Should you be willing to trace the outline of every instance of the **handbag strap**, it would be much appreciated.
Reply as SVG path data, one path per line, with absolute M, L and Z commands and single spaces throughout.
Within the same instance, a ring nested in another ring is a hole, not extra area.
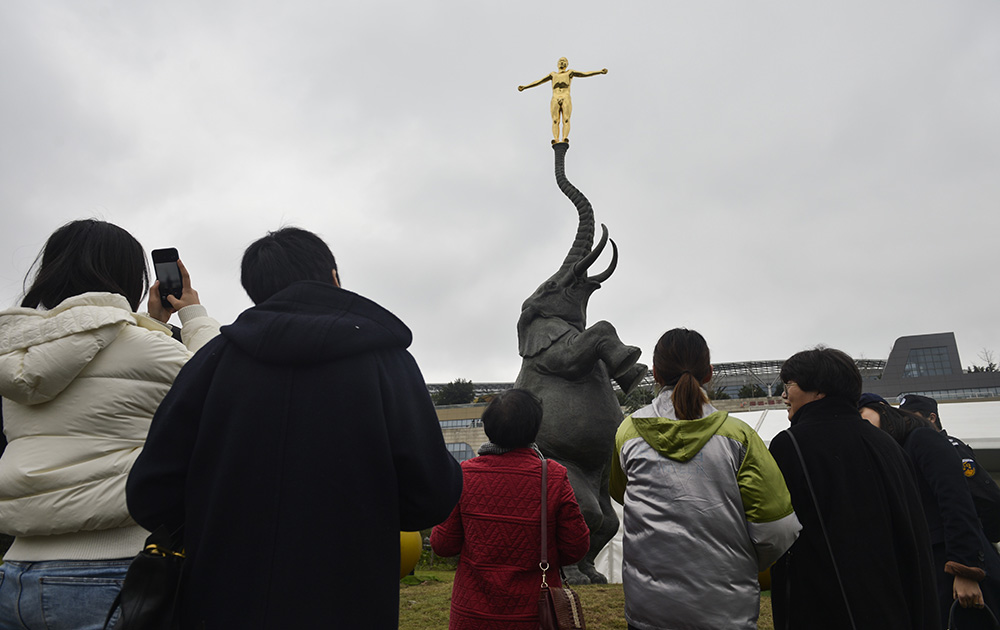
M 852 628 L 856 630 L 856 626 L 846 593 L 835 558 L 833 551 L 821 513 L 819 503 L 815 494 L 803 455 L 796 439 L 791 430 L 784 431 L 789 437 L 795 450 L 801 465 L 808 489 L 813 501 L 820 526 L 830 557 L 836 577 Z
M 955 599 L 950 607 L 947 628 L 950 630 L 959 630 L 954 624 L 954 616 L 959 603 L 957 599 Z M 987 614 L 992 622 L 993 629 L 1000 628 L 1000 624 L 990 608 L 984 604 L 983 608 L 979 609 Z
M 543 456 L 541 460 L 541 549 L 539 566 L 542 572 L 542 587 L 547 589 L 546 573 L 549 568 L 547 556 L 547 461 Z

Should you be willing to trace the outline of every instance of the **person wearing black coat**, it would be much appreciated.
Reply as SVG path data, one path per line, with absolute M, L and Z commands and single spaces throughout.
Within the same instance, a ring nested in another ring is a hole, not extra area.
M 907 394 L 900 401 L 899 409 L 913 413 L 929 423 L 948 440 L 955 450 L 959 457 L 962 471 L 965 478 L 979 519 L 985 536 L 992 543 L 1000 542 L 1000 488 L 986 469 L 978 464 L 973 449 L 956 437 L 950 435 L 943 428 L 938 411 L 938 403 L 934 398 L 913 394 Z
M 929 536 L 918 492 L 905 454 L 894 441 L 861 418 L 857 406 L 862 380 L 854 361 L 840 350 L 820 348 L 795 354 L 784 363 L 781 373 L 791 426 L 773 439 L 769 447 L 785 478 L 796 514 L 803 526 L 797 541 L 772 567 L 772 607 L 776 630 L 797 629 L 820 630 L 868 629 L 929 630 L 938 628 L 939 617 Z M 793 443 L 793 436 L 801 452 L 801 460 Z
M 444 520 L 459 500 L 462 487 L 461 468 L 446 448 L 426 385 L 408 348 L 412 333 L 398 318 L 370 300 L 339 287 L 334 257 L 316 234 L 287 227 L 252 244 L 243 259 L 243 283 L 255 304 L 194 356 L 181 372 L 153 419 L 146 446 L 133 467 L 127 486 L 128 507 L 136 522 L 151 530 L 165 524 L 171 531 L 182 529 L 186 555 L 180 600 L 181 627 L 258 629 L 291 628 L 397 628 L 400 532 L 426 529 Z
M 914 475 L 921 496 L 933 551 L 939 604 L 941 609 L 941 627 L 946 627 L 952 602 L 957 599 L 963 608 L 981 608 L 985 602 L 993 612 L 1000 610 L 1000 557 L 984 536 L 957 453 L 945 437 L 919 416 L 892 407 L 877 395 L 864 394 L 860 402 L 860 410 L 863 417 L 889 435 L 901 445 L 913 463 Z M 993 625 L 987 613 L 971 610 L 956 612 L 956 623 L 961 629 L 974 628 L 992 629 Z

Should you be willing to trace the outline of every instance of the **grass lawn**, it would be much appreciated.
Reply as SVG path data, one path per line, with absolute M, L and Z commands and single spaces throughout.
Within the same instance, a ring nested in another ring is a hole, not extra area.
M 422 570 L 418 569 L 415 576 L 408 576 L 400 582 L 400 630 L 441 630 L 447 628 L 452 584 L 455 571 Z M 572 586 L 582 601 L 588 630 L 625 630 L 623 589 L 621 584 L 591 585 Z M 761 612 L 758 628 L 762 630 L 773 630 L 769 595 L 761 598 Z

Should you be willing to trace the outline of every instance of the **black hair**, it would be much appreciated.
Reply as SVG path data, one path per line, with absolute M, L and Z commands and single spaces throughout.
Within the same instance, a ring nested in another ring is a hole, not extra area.
M 796 353 L 783 363 L 780 373 L 780 377 L 783 383 L 794 382 L 805 392 L 819 392 L 830 398 L 840 398 L 853 406 L 857 405 L 862 393 L 862 378 L 855 362 L 851 357 L 842 351 L 831 348 L 817 347 L 817 348 Z
M 307 280 L 312 280 L 329 283 L 333 282 L 332 271 L 337 270 L 336 260 L 326 243 L 314 233 L 295 227 L 286 227 L 269 233 L 249 246 L 244 253 L 241 265 L 241 283 L 253 302 L 259 304 L 295 282 Z
M 30 308 L 53 308 L 68 298 L 88 292 L 107 292 L 122 295 L 129 303 L 133 311 L 137 311 L 148 288 L 148 273 L 144 250 L 135 238 L 125 230 L 113 224 L 93 219 L 83 219 L 65 224 L 51 235 L 32 267 L 37 269 L 30 287 L 26 289 L 20 306 Z
M 909 412 L 918 416 L 925 422 L 932 426 L 938 431 L 943 431 L 943 427 L 940 420 L 940 416 L 935 412 L 929 412 L 934 414 L 933 422 L 929 417 L 929 413 L 928 416 L 920 412 L 914 411 Z
M 877 412 L 880 417 L 880 428 L 894 438 L 898 443 L 902 444 L 910 433 L 917 428 L 931 426 L 925 419 L 912 412 L 895 408 L 882 401 L 875 401 L 863 406 Z
M 690 420 L 702 417 L 703 406 L 709 401 L 701 385 L 711 374 L 710 352 L 707 343 L 701 334 L 695 331 L 682 328 L 677 328 L 668 331 L 661 336 L 656 345 L 653 357 L 653 364 L 661 385 L 673 388 L 672 401 L 677 418 L 683 420 Z
M 529 446 L 534 442 L 541 425 L 543 412 L 540 400 L 527 389 L 510 389 L 497 394 L 482 413 L 482 422 L 486 435 L 492 443 L 505 448 L 520 448 Z
M 904 409 L 901 405 L 899 409 L 908 413 L 910 413 L 918 417 L 926 424 L 933 427 L 939 432 L 943 430 L 943 426 L 941 424 L 940 419 L 935 412 L 920 411 L 913 409 Z M 934 416 L 933 422 L 929 417 L 933 412 Z
M 935 399 L 925 396 L 913 394 L 907 394 L 899 398 L 900 402 L 899 409 L 913 413 L 919 416 L 936 428 L 939 432 L 943 430 L 940 420 L 940 416 L 938 410 L 938 404 Z M 934 415 L 933 422 L 929 416 Z

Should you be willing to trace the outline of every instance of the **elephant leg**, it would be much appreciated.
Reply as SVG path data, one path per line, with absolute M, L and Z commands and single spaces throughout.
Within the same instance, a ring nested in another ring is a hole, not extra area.
M 624 377 L 635 364 L 641 354 L 641 349 L 635 346 L 625 345 L 618 336 L 615 328 L 611 323 L 601 320 L 583 332 L 581 336 L 588 335 L 594 339 L 598 357 L 604 361 L 612 378 Z
M 591 579 L 585 569 L 593 574 L 593 560 L 588 565 L 587 560 L 594 548 L 594 533 L 602 530 L 604 515 L 600 503 L 598 485 L 598 480 L 595 475 L 589 475 L 581 471 L 579 467 L 571 462 L 561 462 L 566 466 L 569 480 L 576 496 L 582 514 L 590 531 L 591 547 L 586 557 L 575 565 L 562 566 L 567 584 L 591 584 Z
M 621 389 L 624 394 L 628 394 L 641 382 L 647 371 L 647 365 L 640 363 L 636 363 L 622 375 L 614 379 Z
M 612 505 L 607 485 L 603 485 L 599 498 L 599 503 L 603 516 L 602 524 L 598 530 L 591 533 L 591 546 L 585 558 L 577 565 L 581 572 L 589 578 L 591 584 L 604 584 L 608 583 L 607 577 L 599 572 L 595 566 L 596 557 L 613 538 L 617 534 L 620 524 L 617 514 Z
M 634 378 L 636 372 L 631 370 L 641 354 L 641 349 L 635 346 L 629 346 L 622 343 L 613 325 L 606 321 L 601 321 L 579 333 L 568 335 L 548 349 L 540 360 L 539 369 L 545 373 L 572 380 L 582 377 L 590 372 L 597 361 L 603 361 L 607 368 L 608 374 L 613 378 Z

